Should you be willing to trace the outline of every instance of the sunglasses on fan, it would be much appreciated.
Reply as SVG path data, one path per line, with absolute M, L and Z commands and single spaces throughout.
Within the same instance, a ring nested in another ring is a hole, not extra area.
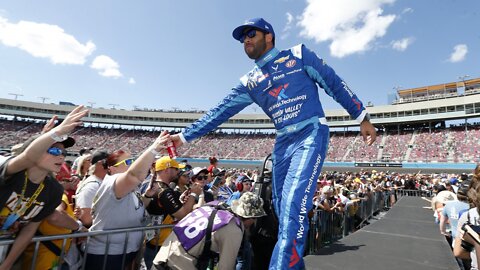
M 67 155 L 67 151 L 64 149 L 56 147 L 50 147 L 47 151 L 47 153 L 54 156 L 58 156 L 63 155 L 65 158 Z
M 132 158 L 127 158 L 129 159 L 125 159 L 120 161 L 113 165 L 113 167 L 116 167 L 122 165 L 120 164 L 125 164 L 126 166 L 130 166 L 134 161 L 134 159 Z

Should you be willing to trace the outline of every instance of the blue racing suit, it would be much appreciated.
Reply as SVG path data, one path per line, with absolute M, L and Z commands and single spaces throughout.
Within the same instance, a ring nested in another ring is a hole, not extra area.
M 312 207 L 312 201 L 316 187 L 315 183 L 320 173 L 327 151 L 330 130 L 326 124 L 325 115 L 319 99 L 317 85 L 323 89 L 347 110 L 350 115 L 360 123 L 366 115 L 366 111 L 361 102 L 340 77 L 321 58 L 301 44 L 290 49 L 281 51 L 274 48 L 257 60 L 254 68 L 240 79 L 240 84 L 233 88 L 231 93 L 205 115 L 182 132 L 180 138 L 185 142 L 191 141 L 211 131 L 253 102 L 259 105 L 272 120 L 276 129 L 277 136 L 272 157 L 273 163 L 273 200 L 276 213 L 279 219 L 279 228 L 278 241 L 275 247 L 269 269 L 304 269 L 304 263 L 302 258 L 304 246 L 308 232 L 308 212 Z

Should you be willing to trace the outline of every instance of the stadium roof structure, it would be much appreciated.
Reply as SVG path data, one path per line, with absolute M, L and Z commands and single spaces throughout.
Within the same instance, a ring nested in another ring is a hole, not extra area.
M 394 101 L 393 105 L 394 104 L 417 101 L 445 98 L 458 96 L 458 88 L 463 87 L 466 94 L 470 94 L 475 92 L 480 89 L 480 78 L 476 78 L 468 80 L 463 80 L 469 75 L 464 76 L 462 81 L 439 84 L 419 87 L 407 89 L 401 89 L 397 90 L 398 100 Z
M 480 88 L 476 88 L 471 91 L 442 98 L 443 99 L 422 100 L 414 102 L 367 107 L 367 111 L 371 114 L 371 123 L 385 126 L 393 125 L 436 122 L 452 120 L 475 118 L 480 117 Z M 182 128 L 192 123 L 201 117 L 204 113 L 186 112 L 168 112 L 108 109 L 92 108 L 89 114 L 83 121 L 89 123 L 169 128 Z M 12 116 L 37 119 L 48 119 L 55 114 L 61 119 L 72 110 L 72 106 L 41 103 L 0 98 L 0 115 Z M 234 116 L 220 126 L 219 129 L 274 129 L 273 123 L 266 115 L 262 114 L 239 114 Z M 325 110 L 327 121 L 331 127 L 350 127 L 359 125 L 356 121 L 350 117 L 344 109 Z

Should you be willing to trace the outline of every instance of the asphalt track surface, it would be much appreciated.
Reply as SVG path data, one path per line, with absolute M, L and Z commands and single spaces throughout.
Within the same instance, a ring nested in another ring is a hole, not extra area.
M 306 269 L 324 269 L 329 270 L 346 269 L 387 270 L 414 269 L 459 269 L 456 263 L 451 250 L 445 239 L 439 232 L 438 225 L 433 222 L 432 210 L 423 208 L 430 203 L 419 197 L 402 197 L 393 208 L 388 211 L 383 218 L 342 239 L 328 247 L 322 249 L 315 255 L 305 256 Z

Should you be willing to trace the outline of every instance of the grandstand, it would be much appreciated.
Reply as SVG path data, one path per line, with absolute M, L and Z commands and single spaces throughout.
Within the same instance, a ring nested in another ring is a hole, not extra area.
M 373 124 L 379 129 L 377 141 L 372 147 L 363 144 L 361 135 L 355 130 L 356 122 L 342 109 L 326 110 L 326 118 L 332 129 L 327 161 L 336 162 L 373 162 L 396 163 L 406 162 L 427 163 L 480 163 L 480 126 L 473 122 L 480 116 L 480 77 L 460 83 L 448 83 L 402 90 L 398 90 L 399 99 L 388 105 L 367 107 Z M 72 152 L 84 147 L 106 148 L 110 150 L 122 148 L 127 149 L 135 154 L 141 152 L 158 134 L 163 128 L 176 133 L 202 116 L 203 112 L 190 111 L 138 110 L 133 111 L 97 108 L 92 108 L 83 127 L 72 134 L 78 142 Z M 272 151 L 275 138 L 273 124 L 265 114 L 238 114 L 220 126 L 218 130 L 179 149 L 179 154 L 184 157 L 203 158 L 213 155 L 223 159 L 259 160 Z M 55 114 L 61 119 L 71 110 L 73 106 L 40 103 L 6 99 L 0 99 L 0 113 L 3 117 L 0 121 L 0 149 L 8 149 L 13 145 L 40 131 L 45 121 Z M 455 127 L 448 124 L 456 121 Z M 463 86 L 463 93 L 457 90 Z

